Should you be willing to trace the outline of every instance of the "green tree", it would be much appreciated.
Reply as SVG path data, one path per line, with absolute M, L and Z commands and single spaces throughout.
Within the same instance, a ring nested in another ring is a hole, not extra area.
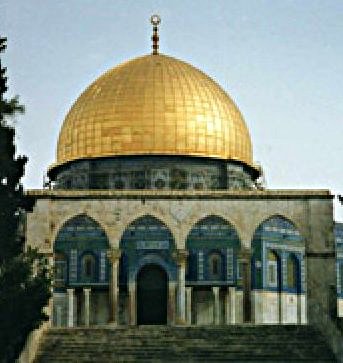
M 25 211 L 30 209 L 35 202 L 25 195 L 20 181 L 24 174 L 24 169 L 27 159 L 24 155 L 16 157 L 15 138 L 15 130 L 11 120 L 16 114 L 24 112 L 24 107 L 20 105 L 18 97 L 6 99 L 5 95 L 7 88 L 6 68 L 2 67 L 0 58 L 0 362 L 12 362 L 18 357 L 30 332 L 39 326 L 42 321 L 48 319 L 42 308 L 48 303 L 50 295 L 50 278 L 44 258 L 35 250 L 30 249 L 25 250 L 24 234 L 22 230 Z M 6 38 L 0 38 L 0 56 L 6 48 Z

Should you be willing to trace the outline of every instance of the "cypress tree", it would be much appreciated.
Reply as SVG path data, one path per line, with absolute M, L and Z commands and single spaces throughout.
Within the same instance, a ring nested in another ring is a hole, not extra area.
M 42 308 L 48 303 L 50 295 L 50 279 L 44 258 L 35 250 L 25 248 L 25 240 L 23 231 L 25 212 L 33 207 L 33 200 L 25 196 L 21 182 L 28 157 L 22 156 L 16 156 L 15 137 L 15 130 L 11 120 L 15 115 L 24 112 L 24 107 L 20 105 L 18 97 L 6 99 L 7 83 L 6 71 L 1 62 L 1 54 L 6 48 L 7 38 L 0 38 L 0 362 L 13 362 L 19 355 L 30 332 L 39 326 L 42 321 L 48 319 Z

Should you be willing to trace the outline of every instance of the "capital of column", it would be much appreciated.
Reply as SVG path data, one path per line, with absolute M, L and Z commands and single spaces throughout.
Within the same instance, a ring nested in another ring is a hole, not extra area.
M 175 258 L 178 265 L 181 266 L 185 265 L 187 261 L 188 253 L 189 255 L 188 250 L 184 249 L 177 249 L 174 254 L 174 258 Z
M 121 255 L 121 251 L 120 249 L 116 249 L 112 248 L 114 249 L 109 249 L 107 252 L 107 256 L 109 260 L 113 263 L 117 262 L 120 259 Z
M 242 248 L 239 252 L 239 258 L 245 262 L 246 261 L 250 261 L 252 253 L 251 249 L 246 248 Z

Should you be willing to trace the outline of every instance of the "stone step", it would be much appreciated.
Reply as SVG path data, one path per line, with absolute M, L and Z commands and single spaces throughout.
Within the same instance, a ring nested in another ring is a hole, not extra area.
M 258 335 L 246 334 L 236 334 L 231 332 L 227 332 L 220 336 L 213 335 L 207 334 L 208 335 L 193 333 L 194 334 L 179 335 L 181 334 L 170 335 L 166 335 L 162 332 L 158 335 L 144 335 L 136 334 L 110 335 L 104 332 L 102 335 L 98 335 L 92 336 L 93 341 L 113 341 L 119 338 L 122 340 L 125 339 L 131 340 L 137 338 L 142 340 L 146 339 L 150 340 L 155 338 L 158 339 L 173 340 L 188 338 L 192 339 L 195 335 L 199 339 L 205 340 L 209 338 L 215 339 L 228 342 L 238 340 L 248 340 L 252 339 L 256 341 L 277 341 L 285 339 L 289 340 L 290 338 L 289 334 L 275 334 L 272 332 L 269 334 Z M 307 335 L 303 334 L 299 335 L 293 334 L 291 338 L 294 341 L 301 339 L 303 341 L 309 340 L 313 339 L 313 334 L 309 334 Z M 74 334 L 71 338 L 72 340 L 85 341 L 89 341 L 89 336 L 82 336 Z M 59 335 L 49 334 L 50 340 L 56 340 L 63 339 L 64 335 Z M 324 340 L 322 339 L 316 339 L 319 340 Z
M 215 350 L 219 348 L 223 351 L 237 352 L 244 351 L 255 351 L 261 349 L 261 345 L 264 350 L 275 350 L 279 348 L 280 344 L 273 343 L 267 347 L 260 344 L 251 344 L 247 345 L 243 344 L 227 345 L 229 346 L 215 344 L 215 343 L 208 342 L 201 344 L 195 344 L 187 342 L 183 344 L 175 345 L 154 344 L 138 345 L 133 342 L 131 346 L 128 344 L 121 344 L 117 346 L 114 346 L 106 344 L 100 345 L 92 343 L 84 344 L 75 343 L 75 344 L 62 345 L 58 346 L 65 351 L 72 351 L 76 349 L 81 349 L 89 351 L 108 350 L 115 352 L 123 351 L 140 350 L 143 346 L 145 350 L 151 349 L 156 350 L 167 347 L 176 351 L 179 349 L 184 349 L 191 350 L 195 347 L 201 346 L 204 349 L 208 349 Z M 309 350 L 314 353 L 321 353 L 326 347 L 324 344 L 319 346 L 310 346 L 298 344 L 296 345 L 291 344 L 283 347 L 283 351 L 296 351 L 296 352 Z M 45 344 L 45 348 L 53 348 L 55 347 L 49 344 Z
M 247 326 L 208 327 L 176 327 L 158 326 L 106 328 L 102 327 L 92 328 L 75 328 L 71 329 L 59 328 L 50 329 L 45 335 L 37 357 L 36 363 L 83 362 L 196 362 L 202 361 L 207 362 L 234 361 L 238 362 L 263 362 L 335 362 L 334 358 L 330 350 L 326 345 L 324 339 L 312 328 L 308 326 L 257 326 L 249 325 Z

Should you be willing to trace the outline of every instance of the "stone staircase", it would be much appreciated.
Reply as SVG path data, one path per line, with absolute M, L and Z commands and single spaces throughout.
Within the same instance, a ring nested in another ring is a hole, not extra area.
M 66 329 L 62 328 L 52 328 L 45 334 L 36 359 L 35 363 L 81 362 L 176 362 L 218 362 L 222 361 L 241 362 L 336 362 L 334 356 L 319 333 L 309 326 L 243 325 L 221 327 L 175 327 L 159 326 L 83 328 Z

